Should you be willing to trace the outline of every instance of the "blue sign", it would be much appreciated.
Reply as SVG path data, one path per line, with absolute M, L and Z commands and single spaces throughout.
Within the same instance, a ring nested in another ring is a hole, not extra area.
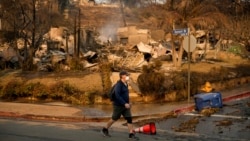
M 177 34 L 175 35 L 179 34 L 183 36 L 188 35 L 188 28 L 183 28 L 185 29 L 175 29 L 173 30 L 173 34 Z

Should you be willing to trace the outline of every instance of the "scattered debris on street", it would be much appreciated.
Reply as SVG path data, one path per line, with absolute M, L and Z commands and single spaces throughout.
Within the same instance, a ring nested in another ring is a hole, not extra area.
M 196 128 L 196 126 L 199 122 L 199 118 L 197 117 L 195 117 L 185 122 L 183 122 L 178 126 L 180 127 L 172 127 L 173 130 L 177 132 L 188 132 L 190 133 L 195 132 Z

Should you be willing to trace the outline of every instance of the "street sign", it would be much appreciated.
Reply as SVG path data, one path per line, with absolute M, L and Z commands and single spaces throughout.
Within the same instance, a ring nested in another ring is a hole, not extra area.
M 178 35 L 179 34 L 183 36 L 189 35 L 188 34 L 188 28 L 183 28 L 185 29 L 175 29 L 173 30 L 173 34 Z
M 190 68 L 191 52 L 193 52 L 195 50 L 196 46 L 196 42 L 197 42 L 195 37 L 194 36 L 189 34 L 189 35 L 184 37 L 182 44 L 185 51 L 188 52 L 188 104 L 190 101 L 190 79 L 191 77 L 190 74 L 191 76 L 190 72 Z
M 196 42 L 197 42 L 195 37 L 192 35 L 190 35 L 190 39 L 189 38 L 188 36 L 185 36 L 183 42 L 183 47 L 186 52 L 193 52 L 195 50 L 196 46 Z M 189 47 L 190 44 L 190 49 Z M 190 42 L 188 41 L 190 40 Z

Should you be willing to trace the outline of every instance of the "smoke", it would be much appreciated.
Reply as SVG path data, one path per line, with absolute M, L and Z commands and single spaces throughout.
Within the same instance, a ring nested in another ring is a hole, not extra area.
M 106 3 L 110 3 L 110 0 L 95 0 L 95 1 L 97 4 Z
M 113 41 L 116 40 L 117 34 L 117 30 L 119 26 L 119 24 L 113 23 L 109 23 L 107 24 L 101 28 L 99 30 L 100 36 L 97 38 L 102 41 L 101 42 L 105 43 L 106 42 L 109 40 Z

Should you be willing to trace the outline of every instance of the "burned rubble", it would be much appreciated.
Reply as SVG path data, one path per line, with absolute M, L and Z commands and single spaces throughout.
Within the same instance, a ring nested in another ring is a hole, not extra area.
M 55 69 L 55 66 L 60 66 L 59 69 L 66 71 L 71 70 L 70 61 L 75 58 L 78 58 L 80 68 L 90 68 L 96 66 L 100 63 L 106 61 L 111 62 L 113 70 L 125 69 L 136 72 L 141 71 L 141 67 L 148 64 L 155 59 L 166 59 L 163 61 L 172 61 L 173 49 L 173 44 L 177 52 L 180 46 L 178 42 L 172 40 L 170 33 L 166 33 L 162 30 L 139 29 L 135 26 L 128 26 L 126 27 L 121 27 L 108 32 L 98 31 L 93 27 L 86 27 L 81 29 L 79 37 L 76 39 L 72 32 L 65 27 L 57 27 L 51 28 L 49 32 L 44 35 L 42 43 L 36 51 L 33 57 L 33 64 L 36 65 L 39 71 L 51 71 Z M 216 52 L 213 57 L 216 58 L 219 51 L 224 50 L 226 45 L 228 49 L 229 43 L 223 45 L 224 41 L 220 40 L 209 35 L 209 40 L 207 40 L 207 34 L 205 31 L 199 30 L 194 33 L 197 40 L 196 48 L 192 54 L 192 60 L 196 61 L 197 59 L 204 57 L 206 53 L 216 48 Z M 24 39 L 17 39 L 17 49 L 15 49 L 9 44 L 4 44 L 0 49 L 1 69 L 4 69 L 8 63 L 10 65 L 6 67 L 16 68 L 20 67 L 20 60 L 24 60 L 26 56 Z M 211 41 L 212 39 L 218 41 L 214 43 Z M 25 46 L 29 49 L 29 44 Z M 77 40 L 80 36 L 80 41 Z

